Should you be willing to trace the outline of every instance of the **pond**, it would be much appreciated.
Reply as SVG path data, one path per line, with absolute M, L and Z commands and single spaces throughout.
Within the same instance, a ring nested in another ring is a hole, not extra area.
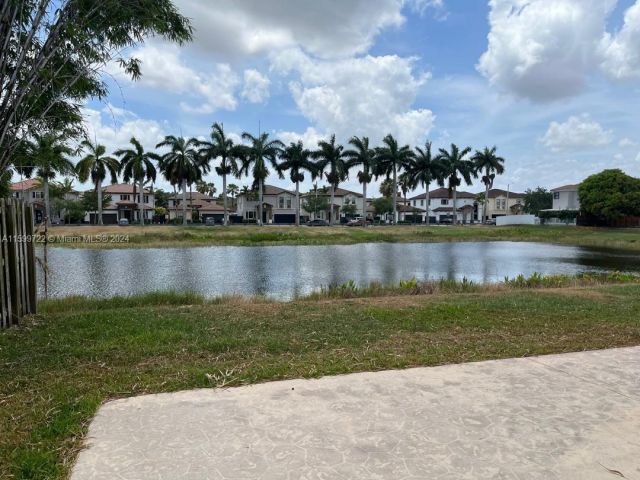
M 138 294 L 155 291 L 194 291 L 211 298 L 225 294 L 264 295 L 279 299 L 290 299 L 297 295 L 305 295 L 322 287 L 352 280 L 361 286 L 376 281 L 388 285 L 397 284 L 401 279 L 436 280 L 443 278 L 488 283 L 502 281 L 505 276 L 530 275 L 536 272 L 543 274 L 574 274 L 591 271 L 640 271 L 640 256 L 636 253 L 526 242 L 471 242 L 467 243 L 436 243 L 402 244 L 380 243 L 349 245 L 237 247 L 229 246 L 152 249 L 116 249 L 112 250 L 49 248 L 49 297 L 80 295 L 99 297 Z M 43 278 L 39 271 L 39 292 L 43 295 Z

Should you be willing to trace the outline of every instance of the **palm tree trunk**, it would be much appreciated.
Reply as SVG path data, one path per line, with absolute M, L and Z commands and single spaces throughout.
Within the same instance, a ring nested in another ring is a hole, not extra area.
M 330 212 L 330 224 L 333 225 L 334 223 L 334 201 L 335 189 L 334 185 L 331 185 L 331 191 Z
M 222 177 L 223 181 L 223 203 L 224 213 L 223 222 L 224 226 L 228 226 L 229 220 L 228 214 L 227 199 L 227 182 L 226 173 L 223 173 Z
M 43 177 L 44 200 L 45 206 L 45 220 L 46 226 L 51 226 L 50 209 L 49 186 L 49 181 L 46 173 Z
M 137 184 L 135 180 L 133 180 L 133 195 L 132 200 L 135 205 L 136 200 L 137 186 Z M 132 209 L 131 212 L 131 222 L 132 224 L 135 220 L 135 209 Z
M 393 203 L 393 224 L 397 224 L 398 220 L 397 203 L 397 169 L 395 163 L 393 166 L 393 191 L 392 195 Z
M 182 179 L 182 205 L 183 221 L 183 225 L 186 226 L 187 224 L 187 218 L 186 214 L 187 206 L 187 201 L 186 190 L 187 186 L 186 179 Z
M 363 182 L 363 198 L 362 219 L 362 226 L 366 228 L 366 219 L 367 213 L 366 215 L 367 205 L 367 181 Z
M 101 179 L 96 182 L 96 183 L 98 211 L 98 223 L 99 225 L 103 225 L 103 217 L 102 212 L 103 214 L 102 196 L 101 183 Z
M 259 216 L 258 225 L 261 226 L 263 225 L 263 184 L 261 179 L 259 182 L 259 192 L 258 199 L 259 203 L 258 208 L 258 212 Z
M 430 206 L 430 194 L 429 190 L 431 184 L 427 183 L 426 188 L 426 196 L 425 194 L 426 200 L 426 215 L 425 222 L 428 227 L 430 224 L 430 216 L 429 212 Z
M 484 186 L 486 186 L 485 196 L 483 208 L 483 217 L 485 218 L 485 222 L 488 221 L 488 212 L 489 194 L 489 185 L 488 183 Z
M 296 181 L 296 216 L 295 223 L 296 227 L 300 227 L 300 204 L 299 185 L 299 181 Z
M 457 187 L 454 186 L 453 191 L 453 225 L 457 225 Z
M 139 200 L 139 206 L 140 226 L 144 226 L 145 221 L 144 216 L 144 181 L 140 179 Z

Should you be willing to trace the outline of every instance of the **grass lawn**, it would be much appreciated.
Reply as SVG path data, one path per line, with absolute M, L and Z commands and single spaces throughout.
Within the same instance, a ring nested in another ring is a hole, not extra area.
M 305 299 L 287 303 L 231 298 L 208 302 L 195 295 L 160 294 L 109 300 L 72 299 L 42 303 L 40 314 L 25 322 L 22 327 L 0 333 L 0 478 L 58 479 L 67 477 L 89 422 L 101 403 L 111 398 L 200 387 L 229 386 L 289 378 L 310 377 L 354 372 L 573 351 L 640 344 L 640 283 L 620 285 L 600 285 L 539 289 L 476 288 L 470 293 L 448 293 L 436 290 L 430 294 L 341 299 Z
M 371 242 L 432 242 L 455 241 L 494 241 L 498 240 L 546 242 L 588 246 L 640 250 L 640 229 L 613 229 L 557 226 L 512 226 L 508 227 L 486 226 L 418 226 L 403 225 L 399 226 L 351 227 L 315 227 L 269 226 L 262 227 L 250 226 L 210 227 L 154 226 L 138 227 L 98 226 L 54 227 L 48 232 L 59 245 L 73 247 L 112 248 L 225 245 L 280 245 L 293 244 L 300 245 L 349 244 Z M 66 241 L 61 241 L 61 237 L 67 237 Z

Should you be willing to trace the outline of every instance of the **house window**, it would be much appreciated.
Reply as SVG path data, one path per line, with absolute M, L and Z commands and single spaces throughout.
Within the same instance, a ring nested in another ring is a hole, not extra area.
M 279 197 L 279 208 L 282 209 L 284 208 L 284 199 L 285 201 L 284 197 Z
M 441 205 L 448 205 L 448 199 L 441 199 Z
M 424 206 L 424 200 L 420 200 L 420 206 Z
M 44 198 L 44 192 L 40 191 L 36 191 L 32 192 L 32 198 L 35 199 L 40 199 Z
M 555 192 L 553 193 L 553 197 L 555 200 L 559 200 L 560 198 L 560 192 Z
M 149 197 L 148 195 L 144 195 L 144 203 L 149 203 Z
M 250 219 L 254 219 L 255 215 L 255 212 L 251 211 L 247 211 L 249 212 L 246 212 L 246 218 L 252 220 Z
M 120 196 L 120 200 L 123 201 L 129 201 L 130 199 L 130 195 L 125 195 L 121 194 Z
M 292 200 L 291 198 L 287 198 L 286 204 L 288 209 L 291 209 L 292 207 Z

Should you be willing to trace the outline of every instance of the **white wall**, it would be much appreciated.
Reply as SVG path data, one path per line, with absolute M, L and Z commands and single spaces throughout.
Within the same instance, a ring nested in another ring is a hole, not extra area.
M 500 226 L 509 225 L 536 225 L 536 217 L 533 215 L 507 215 L 505 216 L 500 216 L 496 218 L 496 225 Z

